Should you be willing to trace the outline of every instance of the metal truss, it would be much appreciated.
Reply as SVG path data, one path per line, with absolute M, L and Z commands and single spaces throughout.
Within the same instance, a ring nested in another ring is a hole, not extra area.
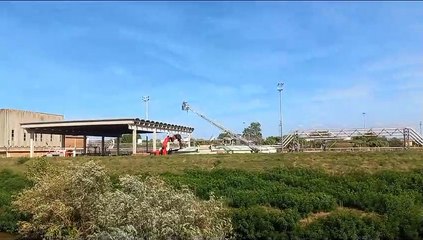
M 419 134 L 412 128 L 405 127 L 403 128 L 364 128 L 342 129 L 321 129 L 301 130 L 297 130 L 293 132 L 286 137 L 286 141 L 284 141 L 283 145 L 286 146 L 292 142 L 296 137 L 301 138 L 308 140 L 349 140 L 353 137 L 371 137 L 371 136 L 392 138 L 395 137 L 403 139 L 405 143 L 405 141 L 412 141 L 419 146 L 423 146 L 423 137 Z

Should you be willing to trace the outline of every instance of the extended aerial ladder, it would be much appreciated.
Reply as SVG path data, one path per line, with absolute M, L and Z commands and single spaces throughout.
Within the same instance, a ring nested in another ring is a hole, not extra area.
M 182 104 L 182 110 L 187 112 L 190 111 L 196 114 L 211 124 L 223 131 L 227 133 L 234 138 L 238 139 L 240 142 L 246 145 L 252 149 L 252 151 L 257 152 L 259 152 L 259 147 L 254 144 L 241 136 L 230 130 L 206 117 L 206 116 L 192 109 L 188 103 L 184 101 Z

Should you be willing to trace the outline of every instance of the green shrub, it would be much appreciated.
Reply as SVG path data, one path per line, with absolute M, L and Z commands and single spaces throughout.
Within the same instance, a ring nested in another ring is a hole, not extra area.
M 234 211 L 233 218 L 234 229 L 236 234 L 237 239 L 288 239 L 292 237 L 292 233 L 300 216 L 298 212 L 294 210 L 281 210 L 257 206 L 250 208 L 242 208 Z
M 93 162 L 89 162 L 79 166 L 73 166 L 63 169 L 54 169 L 40 161 L 40 167 L 36 167 L 31 176 L 35 182 L 35 186 L 20 193 L 14 203 L 17 209 L 32 216 L 27 220 L 19 223 L 19 233 L 24 237 L 31 239 L 145 239 L 218 239 L 223 238 L 231 233 L 232 226 L 222 202 L 211 196 L 209 201 L 199 201 L 187 187 L 177 190 L 170 187 L 157 177 L 149 177 L 143 180 L 133 176 L 124 176 L 119 178 L 117 188 L 112 188 L 113 184 L 103 168 Z
M 423 202 L 423 175 L 421 170 L 406 172 L 382 171 L 375 174 L 356 172 L 339 175 L 332 175 L 316 170 L 298 168 L 292 169 L 274 169 L 263 172 L 250 172 L 238 170 L 220 169 L 209 171 L 189 171 L 181 175 L 167 174 L 163 175 L 168 181 L 176 186 L 189 185 L 200 198 L 205 198 L 212 192 L 225 198 L 229 206 L 240 210 L 233 215 L 235 233 L 242 239 L 268 239 L 292 237 L 306 238 L 313 237 L 326 239 L 339 238 L 347 238 L 368 239 L 382 237 L 388 239 L 415 239 L 422 238 L 423 226 L 422 216 Z M 293 211 L 301 217 L 305 217 L 311 213 L 326 212 L 334 211 L 338 207 L 346 207 L 372 213 L 380 214 L 383 220 L 363 217 L 349 213 L 331 214 L 327 220 L 318 221 L 305 232 L 288 233 L 272 226 L 275 214 L 271 214 L 259 206 L 266 206 L 279 209 L 283 212 Z M 326 223 L 334 228 L 325 227 Z M 263 227 L 266 222 L 270 227 Z M 345 229 L 346 235 L 341 234 Z M 341 224 L 344 219 L 346 224 Z
M 384 238 L 384 224 L 383 220 L 376 217 L 362 216 L 349 212 L 337 212 L 325 217 L 317 220 L 309 224 L 305 227 L 299 227 L 296 232 L 298 238 L 303 239 L 346 239 L 344 240 L 353 239 L 363 239 L 374 240 Z

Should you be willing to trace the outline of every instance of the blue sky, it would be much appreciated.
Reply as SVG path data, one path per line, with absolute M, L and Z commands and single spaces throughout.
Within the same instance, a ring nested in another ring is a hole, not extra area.
M 276 84 L 281 81 L 285 83 L 283 98 L 284 132 L 298 128 L 359 127 L 363 125 L 362 112 L 366 112 L 367 125 L 372 127 L 409 126 L 416 128 L 423 117 L 423 3 L 377 2 L 334 3 L 312 2 L 168 2 L 75 2 L 0 2 L 0 108 L 13 108 L 64 114 L 66 119 L 144 117 L 145 109 L 140 97 L 150 95 L 150 119 L 196 127 L 195 136 L 208 138 L 219 133 L 217 129 L 195 115 L 181 111 L 181 101 L 188 101 L 192 107 L 236 131 L 242 131 L 245 124 L 255 121 L 261 122 L 264 136 L 278 135 L 279 99 Z

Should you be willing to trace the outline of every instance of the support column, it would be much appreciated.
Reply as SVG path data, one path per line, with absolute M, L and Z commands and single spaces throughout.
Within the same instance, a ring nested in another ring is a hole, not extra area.
M 30 135 L 30 158 L 33 158 L 34 156 L 34 133 L 31 132 Z
M 105 154 L 105 138 L 106 137 L 102 136 L 101 143 L 101 155 L 104 156 Z
M 63 157 L 66 157 L 66 153 L 65 142 L 66 137 L 65 139 L 66 136 L 62 134 L 61 137 L 61 150 L 63 150 Z
M 65 135 L 61 135 L 61 148 L 63 148 L 64 150 L 65 146 Z
M 406 129 L 403 129 L 403 148 L 406 149 Z
M 86 155 L 87 153 L 87 136 L 84 136 L 83 141 L 83 154 Z
M 135 125 L 133 130 L 132 137 L 132 152 L 134 156 L 137 152 L 137 128 Z
M 153 131 L 153 152 L 155 152 L 157 148 L 156 149 L 157 135 L 157 131 L 155 128 Z
M 188 135 L 188 147 L 191 147 L 191 139 L 192 135 L 190 132 Z
M 116 142 L 117 146 L 117 156 L 121 155 L 120 154 L 120 137 L 118 137 L 116 138 L 117 144 Z
M 146 135 L 146 153 L 150 152 L 149 151 L 149 142 L 148 135 Z

